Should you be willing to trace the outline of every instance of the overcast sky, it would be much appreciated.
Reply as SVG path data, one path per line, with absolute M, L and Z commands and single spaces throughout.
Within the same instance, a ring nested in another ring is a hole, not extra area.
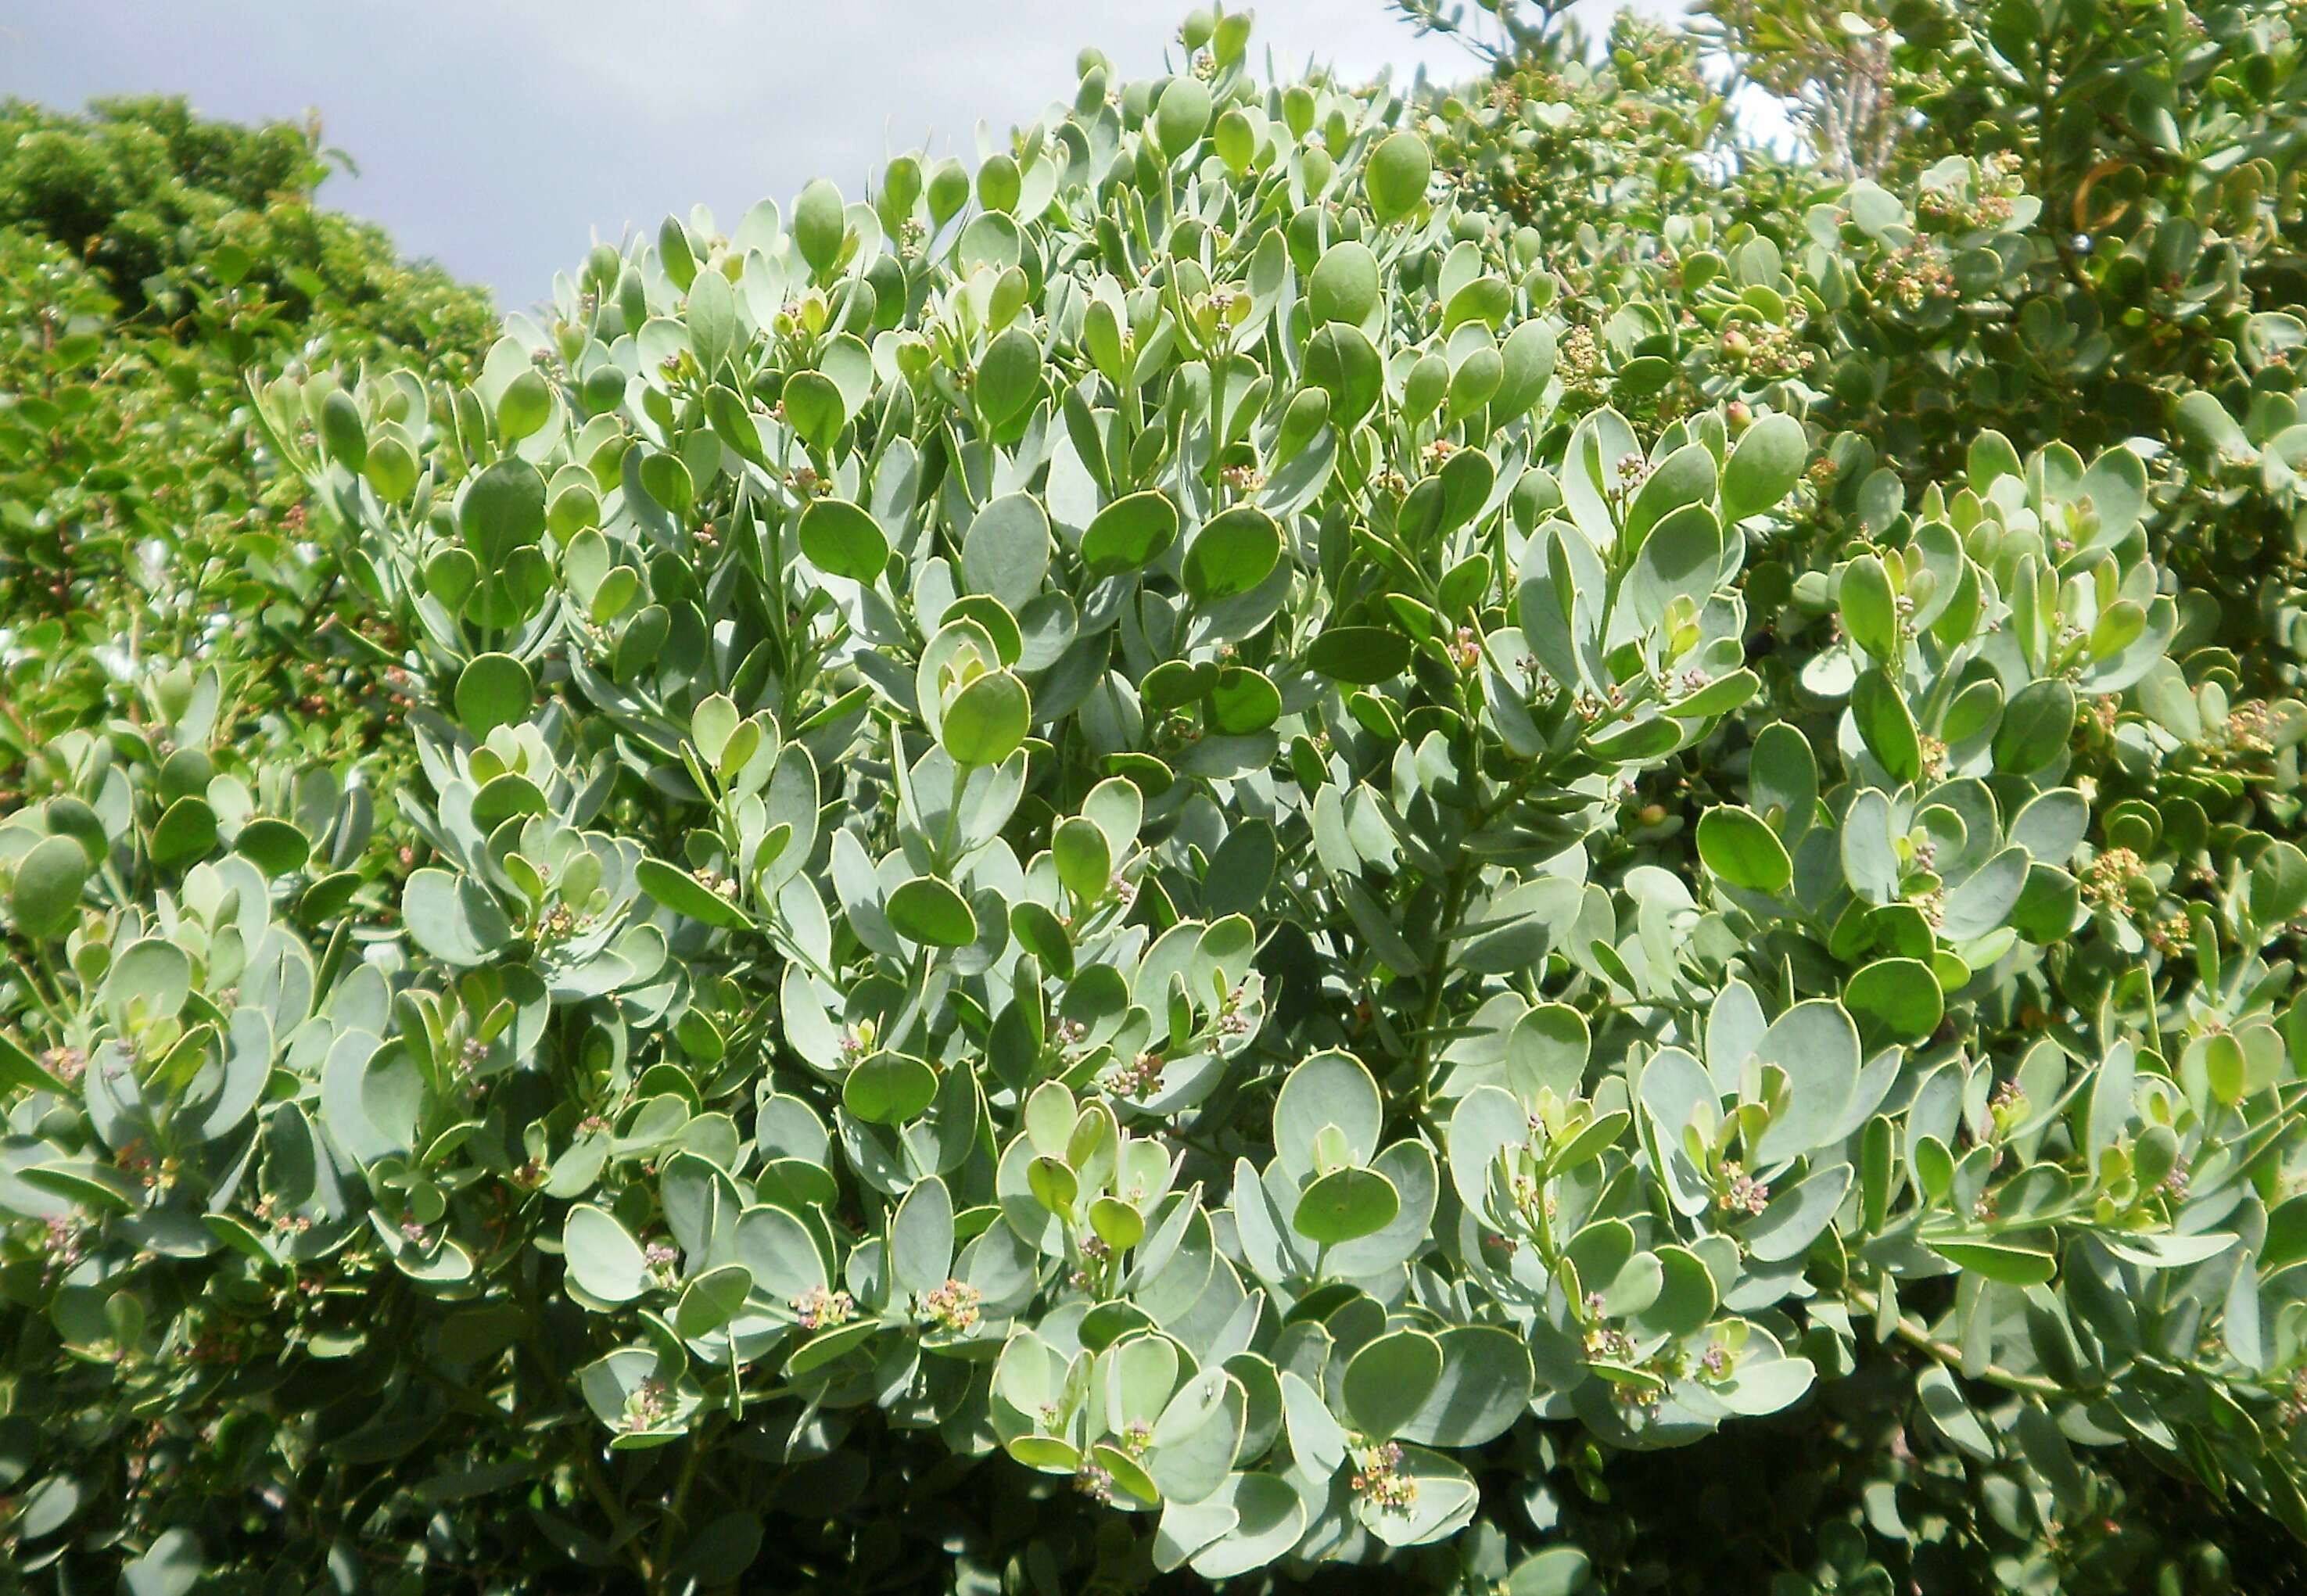
M 40 0 L 0 9 L 0 92 L 73 107 L 97 95 L 152 91 L 183 93 L 204 114 L 244 120 L 321 111 L 328 141 L 356 158 L 360 176 L 339 175 L 322 192 L 330 203 L 385 223 L 407 253 L 433 256 L 460 276 L 493 285 L 508 308 L 545 297 L 555 270 L 576 265 L 596 233 L 612 239 L 704 202 L 726 226 L 765 194 L 787 202 L 810 176 L 831 176 L 855 198 L 890 153 L 922 145 L 975 163 L 980 119 L 1001 136 L 1071 91 L 1076 51 L 1093 43 L 1131 77 L 1159 72 L 1186 0 Z M 1458 44 L 1414 37 L 1381 0 L 1261 0 L 1252 47 L 1291 70 L 1316 56 L 1359 77 L 1393 64 L 1404 77 L 1421 62 L 1445 78 L 1467 75 L 1471 59 Z M 1598 25 L 1617 7 L 1608 0 L 1580 0 Z M 1642 10 L 1674 10 L 1676 0 L 1638 0 Z

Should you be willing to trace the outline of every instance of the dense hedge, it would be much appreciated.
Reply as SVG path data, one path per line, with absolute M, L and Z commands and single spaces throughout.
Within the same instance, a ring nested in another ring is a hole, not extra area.
M 1076 92 L 976 171 L 901 156 L 859 203 L 832 186 L 594 253 L 466 376 L 314 365 L 252 382 L 253 424 L 310 493 L 307 553 L 236 574 L 235 611 L 294 634 L 316 616 L 409 711 L 356 736 L 245 699 L 237 645 L 177 628 L 133 691 L 26 747 L 28 803 L 0 824 L 11 965 L 0 1052 L 0 1484 L 23 1578 L 281 1588 L 1106 1590 L 1394 1577 L 1420 1590 L 2225 1591 L 2297 1582 L 2307 1320 L 2295 972 L 2307 860 L 2297 845 L 2294 448 L 2296 46 L 2277 5 L 2207 7 L 2204 47 L 2148 48 L 2123 13 L 1917 8 L 1821 18 L 1785 2 L 1715 13 L 1755 76 L 1822 107 L 1817 162 L 1742 149 L 1690 36 L 1625 22 L 1591 63 L 1528 12 L 1490 78 L 1454 94 L 1252 79 L 1247 17 L 1194 17 L 1176 74 L 1131 82 L 1087 53 Z M 1897 109 L 1857 128 L 1848 73 Z

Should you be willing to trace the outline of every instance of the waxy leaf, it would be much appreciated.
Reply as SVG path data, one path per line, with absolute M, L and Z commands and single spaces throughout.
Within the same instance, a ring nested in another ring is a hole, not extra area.
M 889 897 L 884 908 L 889 925 L 902 936 L 915 942 L 937 948 L 953 948 L 971 946 L 976 940 L 979 927 L 969 904 L 948 884 L 933 877 L 916 877 L 900 885 Z

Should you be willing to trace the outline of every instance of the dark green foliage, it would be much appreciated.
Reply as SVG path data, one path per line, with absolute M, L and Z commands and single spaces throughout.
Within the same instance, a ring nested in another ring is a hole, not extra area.
M 303 711 L 276 733 L 313 754 L 368 741 L 363 721 L 387 709 L 385 694 L 342 676 L 345 659 L 313 634 L 330 571 L 303 529 L 304 485 L 274 470 L 247 410 L 247 376 L 308 361 L 413 360 L 461 371 L 487 343 L 492 317 L 486 296 L 426 266 L 403 263 L 378 229 L 315 205 L 312 192 L 330 169 L 311 127 L 249 128 L 195 119 L 178 100 L 105 101 L 83 117 L 13 101 L 0 108 L 0 791 L 21 785 L 21 760 L 58 733 L 123 708 L 145 661 L 215 660 L 234 668 L 237 697 Z
M 403 262 L 376 227 L 316 205 L 313 194 L 343 157 L 322 145 L 318 123 L 243 125 L 200 118 L 181 98 L 142 97 L 97 100 L 85 114 L 62 114 L 21 100 L 0 101 L 0 229 L 50 239 L 92 270 L 131 320 L 151 305 L 164 324 L 193 309 L 202 289 L 241 286 L 277 304 L 277 315 L 292 323 L 315 322 L 339 358 L 357 357 L 375 348 L 469 352 L 486 341 L 491 329 L 487 301 L 429 264 Z M 244 348 L 241 365 L 262 364 Z

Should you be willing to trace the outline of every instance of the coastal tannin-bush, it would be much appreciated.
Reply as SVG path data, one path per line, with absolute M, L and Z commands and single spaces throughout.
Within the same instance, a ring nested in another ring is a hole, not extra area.
M 193 656 L 150 681 L 142 710 L 37 750 L 38 798 L 0 825 L 9 944 L 0 1473 L 19 1577 L 64 1588 L 432 1589 L 1112 1590 L 1398 1577 L 1422 1590 L 2217 1590 L 2295 1572 L 2307 1317 L 2295 973 L 2307 859 L 2248 794 L 2296 780 L 2297 704 L 2231 701 L 2171 555 L 2162 448 L 1967 428 L 1957 450 L 1870 442 L 1778 325 L 1929 214 L 1985 293 L 2028 243 L 2040 210 L 1994 161 L 1941 160 L 1916 195 L 1821 171 L 1650 181 L 1658 233 L 1517 216 L 1465 176 L 1489 138 L 1462 99 L 1250 77 L 1247 17 L 1200 15 L 1175 76 L 1128 82 L 1087 54 L 1076 92 L 977 168 L 901 156 L 862 202 L 822 182 L 723 231 L 705 214 L 591 257 L 463 383 L 349 368 L 258 381 L 251 399 L 277 457 L 306 481 L 353 648 L 416 700 L 392 867 L 373 865 L 374 777 L 237 737 L 221 672 Z M 1623 92 L 1582 66 L 1566 100 L 1500 99 L 1584 116 Z

